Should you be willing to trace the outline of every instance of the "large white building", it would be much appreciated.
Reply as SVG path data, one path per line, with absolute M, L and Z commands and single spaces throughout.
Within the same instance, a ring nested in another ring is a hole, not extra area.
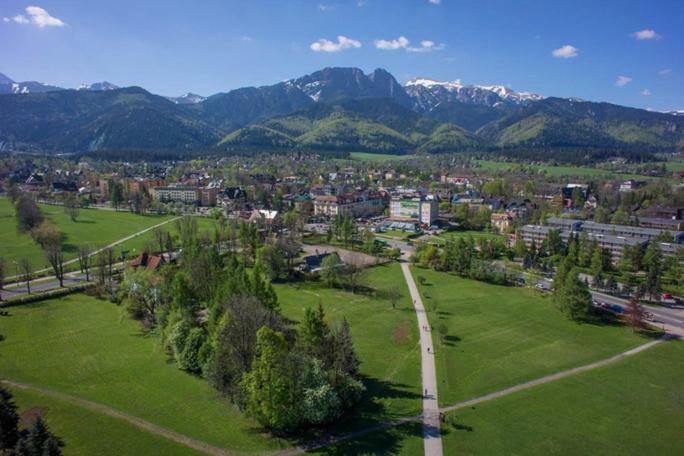
M 426 225 L 431 225 L 437 219 L 438 213 L 438 203 L 436 199 L 430 196 L 426 197 L 405 197 L 400 196 L 392 198 L 390 205 L 390 219 L 400 221 L 416 221 Z
M 162 202 L 171 202 L 198 203 L 200 200 L 200 193 L 198 187 L 184 186 L 178 186 L 174 187 L 155 187 L 152 191 L 152 195 L 155 200 Z
M 369 192 L 364 194 L 326 195 L 320 195 L 315 197 L 313 203 L 315 215 L 322 215 L 332 217 L 345 213 L 350 213 L 353 217 L 372 216 L 382 214 L 385 208 L 386 201 L 382 194 L 374 192 Z

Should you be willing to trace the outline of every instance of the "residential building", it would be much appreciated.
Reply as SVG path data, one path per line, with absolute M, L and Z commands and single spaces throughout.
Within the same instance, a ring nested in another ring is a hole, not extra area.
M 360 193 L 341 195 L 320 195 L 315 197 L 313 201 L 314 214 L 333 217 L 343 213 L 351 213 L 353 217 L 364 217 L 382 214 L 386 205 L 386 199 L 381 193 L 375 192 L 368 192 L 366 193 Z
M 495 227 L 499 232 L 503 232 L 510 228 L 513 222 L 513 218 L 510 214 L 506 213 L 493 213 L 491 216 L 490 221 L 493 227 Z
M 190 186 L 177 186 L 173 187 L 155 187 L 152 192 L 152 196 L 156 201 L 165 202 L 180 202 L 193 204 L 197 204 L 200 200 L 200 196 L 198 187 Z
M 619 191 L 622 192 L 631 192 L 646 185 L 646 181 L 628 180 L 620 184 Z

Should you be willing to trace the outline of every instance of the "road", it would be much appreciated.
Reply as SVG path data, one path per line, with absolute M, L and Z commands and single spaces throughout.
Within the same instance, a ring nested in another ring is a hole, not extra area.
M 438 401 L 434 348 L 432 342 L 431 327 L 420 296 L 410 271 L 410 265 L 405 261 L 401 261 L 401 267 L 412 298 L 417 317 L 420 335 L 421 361 L 422 384 L 424 392 L 423 399 L 423 431 L 424 453 L 428 456 L 441 456 L 443 451 L 440 428 L 440 415 Z

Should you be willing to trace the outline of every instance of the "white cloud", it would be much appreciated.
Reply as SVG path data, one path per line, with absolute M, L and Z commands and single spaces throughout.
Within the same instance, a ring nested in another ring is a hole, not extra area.
M 665 76 L 671 73 L 672 70 L 668 68 L 669 69 L 664 69 L 659 71 L 658 74 L 662 76 Z
M 21 24 L 29 24 L 30 22 L 26 17 L 20 14 L 15 16 L 11 19 L 15 22 Z
M 245 35 L 240 37 L 240 41 L 244 43 L 250 43 L 254 42 L 254 38 Z
M 331 10 L 334 9 L 334 6 L 326 4 L 320 3 L 317 5 L 317 9 L 322 12 L 326 12 Z
M 407 50 L 409 52 L 428 52 L 444 50 L 445 46 L 443 43 L 437 44 L 430 40 L 424 40 L 420 42 L 420 47 L 408 47 Z
M 571 45 L 567 44 L 563 46 L 552 51 L 552 56 L 558 58 L 573 58 L 578 56 L 579 49 Z
M 654 30 L 650 29 L 645 29 L 633 33 L 632 35 L 635 39 L 640 40 L 651 40 L 660 38 L 660 35 L 655 32 Z
M 443 50 L 445 47 L 444 43 L 438 44 L 430 40 L 424 40 L 420 42 L 420 46 L 415 46 L 417 47 L 410 46 L 410 42 L 405 36 L 400 36 L 399 38 L 391 40 L 375 40 L 374 44 L 377 49 L 390 51 L 399 50 L 404 50 L 408 52 L 429 52 Z
M 430 4 L 434 5 L 438 5 L 441 4 L 441 0 L 428 0 Z
M 650 96 L 652 94 L 650 90 L 649 89 L 645 89 L 639 93 L 643 96 Z
M 400 36 L 399 38 L 392 40 L 384 40 L 382 39 L 374 41 L 374 44 L 377 49 L 386 50 L 396 50 L 403 49 L 407 48 L 410 42 L 406 37 Z
M 10 18 L 6 17 L 3 17 L 3 22 L 7 23 L 11 21 Z
M 362 43 L 356 40 L 345 37 L 346 36 L 338 35 L 337 38 L 337 42 L 335 42 L 322 38 L 315 42 L 310 45 L 310 49 L 316 52 L 338 52 L 346 49 L 353 48 L 360 48 Z
M 623 87 L 630 83 L 632 80 L 632 78 L 627 76 L 619 75 L 615 83 L 615 86 L 619 87 Z
M 25 8 L 27 15 L 18 14 L 11 19 L 18 24 L 30 24 L 39 28 L 50 27 L 63 27 L 67 25 L 62 20 L 50 15 L 45 9 L 35 6 L 29 6 Z

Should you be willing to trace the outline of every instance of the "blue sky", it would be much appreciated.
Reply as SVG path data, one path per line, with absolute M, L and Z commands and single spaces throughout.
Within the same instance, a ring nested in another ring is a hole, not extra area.
M 645 1 L 506 1 L 434 0 L 264 1 L 82 0 L 3 0 L 0 4 L 0 71 L 17 80 L 37 80 L 71 88 L 81 83 L 107 80 L 121 86 L 138 85 L 162 95 L 178 95 L 190 91 L 205 95 L 249 85 L 270 84 L 329 66 L 356 66 L 368 71 L 381 66 L 391 72 L 402 82 L 417 76 L 448 80 L 460 79 L 465 83 L 506 85 L 516 90 L 610 102 L 659 110 L 684 109 L 684 0 Z

